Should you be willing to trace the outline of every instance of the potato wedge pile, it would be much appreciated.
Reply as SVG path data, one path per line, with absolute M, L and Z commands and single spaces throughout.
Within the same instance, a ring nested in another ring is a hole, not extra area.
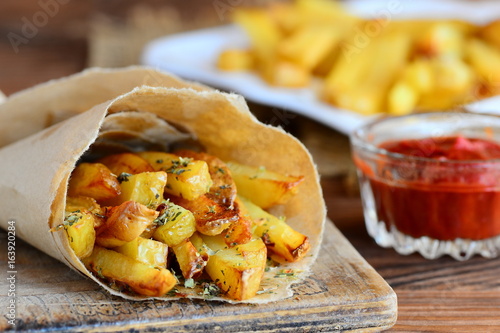
M 271 3 L 267 8 L 237 8 L 234 13 L 234 21 L 245 29 L 251 43 L 250 49 L 225 49 L 219 56 L 217 64 L 219 69 L 229 71 L 255 71 L 270 85 L 294 88 L 311 86 L 313 78 L 319 79 L 320 87 L 317 92 L 320 99 L 335 106 L 367 115 L 384 112 L 395 115 L 401 115 L 416 111 L 446 110 L 459 105 L 500 93 L 500 19 L 482 27 L 458 20 L 394 20 L 391 11 L 380 17 L 368 20 L 352 16 L 343 9 L 339 3 L 329 0 L 297 0 L 293 2 L 284 2 Z
M 64 229 L 74 252 L 94 275 L 115 288 L 140 295 L 157 297 L 165 295 L 178 284 L 183 283 L 187 288 L 209 278 L 216 289 L 233 300 L 245 300 L 255 296 L 259 289 L 262 276 L 271 256 L 277 261 L 293 262 L 301 259 L 309 249 L 308 238 L 290 227 L 283 217 L 274 216 L 264 209 L 284 203 L 297 192 L 303 176 L 282 175 L 263 168 L 223 161 L 209 154 L 185 150 L 174 153 L 151 151 L 110 155 L 92 162 L 79 163 L 71 175 L 67 194 L 65 222 L 57 228 Z

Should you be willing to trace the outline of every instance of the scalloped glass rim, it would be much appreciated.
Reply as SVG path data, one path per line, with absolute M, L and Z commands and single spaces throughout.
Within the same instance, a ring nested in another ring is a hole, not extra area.
M 426 237 L 415 238 L 399 232 L 395 226 L 391 225 L 390 230 L 387 230 L 386 223 L 378 220 L 372 191 L 368 180 L 363 177 L 358 170 L 358 175 L 360 182 L 361 195 L 366 227 L 369 235 L 375 240 L 377 244 L 383 247 L 388 248 L 392 247 L 399 253 L 403 255 L 407 255 L 418 252 L 426 259 L 436 259 L 445 255 L 448 255 L 457 260 L 462 261 L 470 259 L 473 255 L 480 255 L 486 258 L 496 258 L 500 253 L 500 235 L 486 239 L 480 240 L 475 240 L 458 238 L 454 240 L 445 241 Z

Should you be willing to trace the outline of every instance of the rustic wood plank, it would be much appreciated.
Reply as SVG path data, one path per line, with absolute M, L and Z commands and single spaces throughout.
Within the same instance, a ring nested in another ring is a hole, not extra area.
M 60 328 L 66 331 L 91 330 L 102 332 L 129 330 L 149 332 L 168 328 L 179 332 L 196 331 L 250 331 L 273 332 L 300 331 L 330 331 L 334 330 L 371 332 L 389 328 L 397 319 L 397 303 L 395 294 L 383 279 L 366 263 L 332 224 L 328 221 L 321 253 L 310 277 L 294 287 L 295 297 L 283 301 L 262 305 L 231 304 L 198 300 L 182 300 L 174 302 L 150 301 L 132 302 L 108 294 L 91 281 L 79 275 L 60 263 L 18 240 L 16 251 L 16 263 L 18 267 L 16 291 L 17 303 L 16 329 L 41 330 L 51 328 Z M 5 309 L 8 303 L 6 278 L 0 281 L 0 308 Z M 1 233 L 0 248 L 6 248 L 6 233 Z M 0 320 L 0 330 L 8 327 L 6 320 L 3 316 Z M 0 267 L 6 267 L 6 255 L 2 255 Z

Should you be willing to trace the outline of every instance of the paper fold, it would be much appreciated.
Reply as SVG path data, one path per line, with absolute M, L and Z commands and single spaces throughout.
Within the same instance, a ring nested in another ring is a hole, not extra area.
M 280 269 L 292 268 L 298 273 L 293 277 L 276 277 L 276 272 L 267 272 L 262 286 L 265 290 L 269 289 L 273 293 L 263 293 L 248 301 L 256 303 L 280 299 L 291 295 L 290 286 L 304 278 L 318 253 L 326 214 L 317 172 L 309 154 L 300 142 L 280 129 L 262 124 L 251 114 L 243 98 L 239 95 L 222 93 L 200 86 L 180 81 L 163 73 L 154 72 L 153 77 L 161 77 L 165 85 L 170 81 L 171 87 L 156 87 L 142 86 L 120 95 L 118 87 L 115 92 L 92 97 L 90 103 L 87 99 L 97 79 L 101 82 L 97 85 L 110 84 L 118 77 L 127 82 L 122 88 L 133 83 L 125 79 L 127 70 L 115 72 L 92 71 L 38 87 L 17 94 L 0 106 L 0 116 L 2 127 L 5 119 L 13 119 L 14 108 L 21 105 L 25 107 L 19 111 L 17 122 L 27 124 L 34 117 L 34 124 L 28 125 L 29 129 L 20 134 L 7 129 L 8 134 L 1 137 L 4 145 L 19 137 L 26 136 L 0 149 L 0 200 L 1 204 L 0 217 L 1 228 L 6 228 L 9 219 L 16 220 L 16 235 L 43 251 L 90 277 L 113 294 L 132 299 L 145 299 L 124 294 L 108 287 L 87 271 L 83 264 L 73 255 L 63 229 L 55 233 L 48 231 L 63 222 L 64 208 L 68 179 L 75 165 L 80 158 L 97 139 L 105 117 L 121 111 L 125 118 L 133 116 L 122 112 L 132 111 L 155 116 L 186 130 L 194 136 L 208 152 L 224 160 L 232 160 L 245 164 L 265 167 L 282 173 L 306 176 L 299 192 L 281 211 L 291 226 L 310 237 L 311 253 L 299 262 L 286 265 Z M 49 106 L 55 107 L 60 118 L 65 120 L 44 129 L 40 121 L 54 112 Z M 50 97 L 63 101 L 53 101 L 47 97 L 42 98 L 48 105 L 32 107 L 38 114 L 29 114 L 29 104 L 38 104 L 37 98 L 45 90 L 50 90 Z M 178 287 L 187 297 L 203 298 L 199 290 Z M 84 107 L 101 99 L 107 99 L 116 92 L 112 99 L 97 105 L 86 111 Z M 133 68 L 127 73 L 136 77 L 143 70 Z M 72 104 L 67 97 L 66 93 L 73 95 Z M 90 72 L 94 79 L 85 78 Z M 179 297 L 164 297 L 163 299 L 175 299 Z M 79 94 L 77 86 L 84 92 Z M 147 70 L 145 75 L 153 75 Z

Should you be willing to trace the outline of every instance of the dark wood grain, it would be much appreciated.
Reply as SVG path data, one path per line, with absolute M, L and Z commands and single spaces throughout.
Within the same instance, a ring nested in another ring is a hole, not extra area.
M 234 331 L 264 332 L 309 331 L 378 331 L 391 327 L 397 319 L 397 306 L 396 295 L 383 279 L 366 263 L 332 224 L 328 221 L 321 253 L 309 278 L 294 286 L 294 297 L 283 301 L 259 305 L 233 304 L 200 300 L 182 300 L 173 302 L 151 301 L 134 302 L 110 295 L 88 279 L 81 276 L 67 267 L 23 242 L 17 241 L 16 252 L 17 279 L 16 290 L 17 311 L 15 328 L 19 330 L 41 330 L 58 328 L 68 331 L 92 330 L 100 332 L 131 330 L 143 332 L 161 331 L 167 328 L 177 332 Z M 3 292 L 0 296 L 0 308 L 6 309 L 10 298 Z M 6 235 L 3 231 L 0 235 L 0 247 L 6 248 Z M 0 318 L 0 330 L 10 328 L 5 318 Z M 1 279 L 0 286 L 1 291 L 9 289 L 7 279 Z M 2 255 L 0 267 L 6 267 L 6 255 Z

